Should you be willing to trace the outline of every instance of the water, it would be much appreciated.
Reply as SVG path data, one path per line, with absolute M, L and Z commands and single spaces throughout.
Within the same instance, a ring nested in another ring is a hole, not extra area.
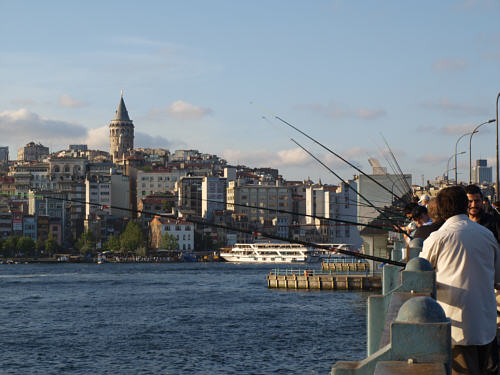
M 366 300 L 369 293 L 332 291 L 289 291 L 268 289 L 265 278 L 270 266 L 217 263 L 183 263 L 179 264 L 56 264 L 0 265 L 0 361 L 2 374 L 245 374 L 327 374 L 336 360 L 358 360 L 366 357 Z

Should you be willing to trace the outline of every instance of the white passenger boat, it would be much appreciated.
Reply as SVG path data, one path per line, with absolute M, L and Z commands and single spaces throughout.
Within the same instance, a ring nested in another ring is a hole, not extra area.
M 311 263 L 320 262 L 330 255 L 336 253 L 327 250 L 312 248 L 300 244 L 284 243 L 269 243 L 263 242 L 261 243 L 247 243 L 235 244 L 229 251 L 221 251 L 220 257 L 229 262 L 242 263 Z M 339 248 L 347 250 L 349 245 L 345 244 L 328 244 L 333 248 Z

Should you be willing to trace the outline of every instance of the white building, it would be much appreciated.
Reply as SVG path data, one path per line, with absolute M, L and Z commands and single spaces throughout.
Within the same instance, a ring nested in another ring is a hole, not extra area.
M 85 219 L 89 220 L 97 214 L 104 214 L 111 215 L 111 197 L 112 191 L 110 178 L 100 177 L 98 178 L 94 177 L 90 179 L 86 179 L 85 183 L 86 189 L 86 196 L 85 200 L 86 204 Z
M 181 177 L 186 176 L 186 171 L 177 169 L 160 169 L 162 170 L 143 171 L 138 169 L 136 181 L 137 202 L 149 195 L 156 193 L 171 192 L 175 192 L 176 186 L 176 182 L 180 180 Z
M 361 245 L 361 240 L 357 226 L 346 222 L 357 222 L 356 193 L 346 184 L 342 183 L 340 186 L 324 185 L 312 185 L 306 188 L 306 215 L 310 215 L 305 218 L 306 224 L 315 226 L 328 243 L 347 243 L 357 247 Z M 320 219 L 325 217 L 325 220 Z
M 478 159 L 480 160 L 476 160 L 476 164 L 472 169 L 472 182 L 476 184 L 480 184 L 491 183 L 492 181 L 492 167 L 488 167 L 487 164 L 487 160 L 483 159 Z
M 226 195 L 227 181 L 225 178 L 215 177 L 204 177 L 202 183 L 202 217 L 205 219 L 212 220 L 214 210 L 224 210 L 225 208 Z
M 151 238 L 152 246 L 156 248 L 160 248 L 161 238 L 165 233 L 167 233 L 177 239 L 179 251 L 194 251 L 194 226 L 190 223 L 188 223 L 169 218 L 156 216 L 150 223 L 151 233 Z
M 366 224 L 379 216 L 379 212 L 369 204 L 371 204 L 378 208 L 382 208 L 385 206 L 390 206 L 397 197 L 401 197 L 409 191 L 412 184 L 412 174 L 399 175 L 393 174 L 373 174 L 368 177 L 364 175 L 357 176 L 348 182 L 356 189 L 356 191 L 368 200 L 368 202 L 359 195 L 356 194 L 353 198 L 356 201 L 352 202 L 357 206 L 357 216 L 358 222 Z M 386 188 L 383 188 L 369 178 L 370 177 Z
M 281 237 L 288 237 L 288 226 L 292 221 L 292 192 L 290 187 L 281 185 L 277 180 L 274 184 L 265 184 L 261 182 L 254 184 L 245 184 L 237 180 L 228 182 L 227 195 L 227 209 L 233 211 L 238 214 L 243 214 L 247 215 L 249 224 L 255 226 L 261 226 L 279 224 L 280 228 L 274 228 L 279 229 Z M 285 233 L 285 227 L 287 228 Z

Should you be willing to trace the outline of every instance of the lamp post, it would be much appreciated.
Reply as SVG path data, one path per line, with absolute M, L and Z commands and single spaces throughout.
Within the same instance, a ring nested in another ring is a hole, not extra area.
M 469 132 L 462 135 L 457 139 L 455 147 L 455 184 L 458 184 L 458 180 L 457 173 L 458 170 L 457 165 L 457 149 L 458 143 L 460 140 L 461 139 L 467 135 L 473 134 L 471 133 L 473 132 Z
M 498 124 L 498 108 L 500 96 L 500 91 L 497 96 L 496 103 L 496 201 L 500 201 L 499 188 L 500 184 L 499 183 L 499 145 Z
M 478 132 L 479 127 L 486 124 L 491 123 L 495 121 L 495 119 L 491 119 L 489 120 L 478 125 L 477 125 L 471 133 L 470 135 L 469 146 L 469 184 L 473 183 L 472 182 L 472 163 L 471 148 L 472 136 L 476 133 Z
M 451 155 L 447 162 L 447 168 L 445 173 L 446 177 L 447 184 L 449 180 L 448 177 L 448 172 L 450 171 L 449 164 L 452 158 L 455 157 L 456 157 L 457 154 L 456 153 Z M 465 152 L 466 151 L 461 151 L 463 152 L 458 153 L 458 155 L 464 154 Z M 452 169 L 454 169 L 453 167 Z

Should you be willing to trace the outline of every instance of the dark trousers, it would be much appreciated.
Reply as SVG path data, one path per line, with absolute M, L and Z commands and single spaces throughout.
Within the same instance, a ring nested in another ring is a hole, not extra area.
M 484 345 L 472 345 L 468 346 L 452 345 L 452 375 L 464 374 L 473 375 L 497 375 L 499 366 L 499 356 L 496 336 L 495 338 L 491 343 Z

